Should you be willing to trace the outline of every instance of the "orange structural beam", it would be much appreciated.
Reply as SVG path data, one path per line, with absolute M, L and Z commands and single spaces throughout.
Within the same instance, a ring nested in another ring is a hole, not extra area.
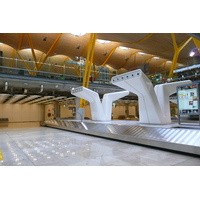
M 171 48 L 167 50 L 158 52 L 153 52 L 153 51 L 150 53 L 155 53 L 153 54 L 160 53 L 164 53 L 174 50 L 174 47 Z M 184 40 L 177 44 L 178 47 L 180 45 L 187 41 L 190 37 L 185 38 Z
M 20 50 L 21 48 L 24 35 L 25 34 L 21 33 L 19 34 L 19 38 L 17 50 Z
M 27 63 L 26 63 L 18 51 L 16 51 L 16 52 L 23 63 L 25 65 L 26 69 L 31 70 Z M 33 73 L 29 71 L 28 70 L 29 74 L 33 75 Z
M 79 64 L 78 66 L 77 64 L 78 68 L 77 70 L 76 65 L 69 63 L 67 64 L 69 64 L 73 67 L 78 76 L 81 76 L 80 68 Z M 66 61 L 72 61 L 72 58 L 71 60 L 68 56 L 64 61 L 62 65 L 63 66 L 64 66 Z
M 84 74 L 82 85 L 83 86 L 87 88 L 88 88 L 89 84 L 90 75 L 91 71 L 91 68 L 93 64 L 93 60 L 95 47 L 96 37 L 97 34 L 95 33 L 91 33 L 90 36 L 90 40 L 88 46 L 88 50 L 87 54 L 86 63 Z M 84 108 L 85 104 L 86 101 L 84 99 L 80 99 L 80 108 Z
M 114 52 L 120 45 L 119 45 L 115 47 L 110 51 L 110 52 L 102 64 L 104 66 L 109 59 L 112 55 Z M 150 34 L 144 38 L 136 42 L 131 43 L 124 43 L 126 42 L 120 43 L 123 44 L 123 43 L 126 44 L 136 44 L 140 43 L 144 41 L 153 35 L 153 33 Z
M 50 48 L 45 57 L 38 66 L 38 70 L 40 70 L 42 68 L 43 64 L 49 56 L 50 54 L 54 52 L 59 41 L 62 35 L 62 33 L 60 33 L 57 37 L 56 39 Z
M 17 50 L 13 49 L 12 54 L 12 59 L 10 61 L 10 67 L 13 67 L 14 65 L 14 59 L 16 51 Z
M 199 53 L 200 53 L 200 41 L 195 38 L 192 38 L 194 43 L 195 43 L 195 44 L 197 48 Z
M 175 70 L 179 54 L 184 47 L 192 40 L 192 37 L 189 37 L 188 40 L 186 40 L 184 44 L 179 47 L 178 46 L 176 42 L 176 38 L 174 33 L 171 34 L 174 47 L 174 55 L 171 67 L 170 68 L 170 69 L 169 73 L 168 78 L 172 78 L 173 74 L 174 69 Z
M 125 60 L 125 62 L 122 66 L 121 68 L 123 68 L 133 55 L 135 59 L 135 55 L 140 51 L 138 51 L 133 53 Z
M 27 34 L 28 40 L 32 53 L 35 63 L 36 68 L 35 66 L 34 70 L 38 70 L 38 65 L 35 53 L 33 45 L 30 34 L 28 32 Z
M 140 43 L 146 40 L 154 34 L 152 33 L 151 33 L 144 38 L 136 42 L 130 43 L 127 44 L 135 44 Z

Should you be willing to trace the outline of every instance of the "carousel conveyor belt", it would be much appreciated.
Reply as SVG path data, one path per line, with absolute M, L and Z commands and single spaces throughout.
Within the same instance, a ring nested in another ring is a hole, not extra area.
M 132 143 L 139 144 L 171 150 L 199 155 L 200 155 L 200 130 L 196 129 L 176 128 L 149 127 L 145 126 L 133 125 L 114 124 L 104 123 L 82 121 L 64 120 L 57 119 L 59 120 L 47 120 L 44 125 L 50 127 L 71 131 L 90 135 L 95 136 L 112 139 L 120 141 Z

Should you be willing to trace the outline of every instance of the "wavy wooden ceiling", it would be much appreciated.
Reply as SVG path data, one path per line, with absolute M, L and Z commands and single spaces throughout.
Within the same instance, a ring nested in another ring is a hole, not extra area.
M 156 56 L 160 58 L 159 60 L 150 59 L 150 71 L 151 73 L 156 71 L 158 67 L 163 65 L 161 64 L 168 60 L 172 61 L 174 53 L 172 40 L 170 33 L 155 33 L 150 35 L 150 33 L 97 33 L 97 39 L 109 40 L 113 42 L 106 44 L 102 44 L 96 41 L 94 60 L 94 64 L 99 65 L 106 64 L 116 69 L 124 68 L 124 69 L 128 70 L 139 65 L 143 64 L 150 58 Z M 63 33 L 59 41 L 55 51 L 56 55 L 65 55 L 69 57 L 73 60 L 78 56 L 86 57 L 87 51 L 87 45 L 89 41 L 90 34 L 78 37 L 73 35 L 69 33 Z M 59 34 L 60 33 L 31 33 L 31 38 L 34 48 L 43 52 L 47 53 Z M 0 42 L 9 45 L 17 50 L 19 41 L 20 33 L 0 33 Z M 187 45 L 181 52 L 177 63 L 187 65 L 193 64 L 193 58 L 189 58 L 189 53 L 195 46 L 194 42 L 191 40 Z M 184 33 L 176 33 L 175 36 L 176 36 L 177 44 L 183 43 L 189 36 L 188 34 Z M 24 34 L 23 40 L 21 45 L 21 49 L 31 48 L 30 47 L 26 34 Z M 123 50 L 119 48 L 115 48 L 118 46 L 130 47 L 130 49 L 127 50 Z M 166 63 L 165 69 L 169 69 L 171 65 L 170 63 Z M 148 53 L 144 55 L 136 54 L 136 52 L 141 52 Z M 108 58 L 109 55 L 112 50 L 114 50 L 112 55 Z M 46 41 L 42 40 L 46 37 Z M 53 56 L 53 54 L 49 56 Z M 146 39 L 144 38 L 149 37 Z

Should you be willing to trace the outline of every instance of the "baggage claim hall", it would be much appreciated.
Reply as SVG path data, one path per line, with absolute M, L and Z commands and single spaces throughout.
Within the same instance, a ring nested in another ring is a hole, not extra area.
M 200 166 L 200 105 L 199 101 L 200 65 L 200 34 L 193 33 L 47 33 L 0 33 L 0 166 Z

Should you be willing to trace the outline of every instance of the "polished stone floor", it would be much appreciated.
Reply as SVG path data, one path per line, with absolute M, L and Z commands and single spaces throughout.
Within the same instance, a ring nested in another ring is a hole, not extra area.
M 137 145 L 95 137 L 77 133 L 45 127 L 41 127 L 38 123 L 28 123 L 20 124 L 0 125 L 0 149 L 2 152 L 3 160 L 0 160 L 0 166 L 200 166 L 200 157 L 173 152 Z

